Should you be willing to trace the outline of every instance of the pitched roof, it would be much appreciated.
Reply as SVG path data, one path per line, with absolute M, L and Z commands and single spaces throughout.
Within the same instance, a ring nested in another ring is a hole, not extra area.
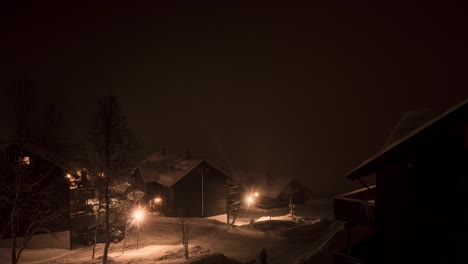
M 57 155 L 52 154 L 50 151 L 43 147 L 38 144 L 36 144 L 29 142 L 25 142 L 21 147 L 26 150 L 35 155 L 40 157 L 45 160 L 53 164 L 58 167 L 62 168 L 66 171 L 70 172 L 71 170 L 62 165 L 63 163 L 57 156 Z M 15 142 L 11 143 L 5 143 L 1 144 L 0 149 L 0 151 L 7 150 L 5 149 L 12 147 L 10 146 L 15 146 L 19 147 L 19 144 Z
M 433 119 L 442 113 L 442 112 L 448 108 L 427 108 L 423 109 L 411 110 L 404 113 L 397 124 L 394 128 L 390 133 L 385 142 L 382 148 L 384 148 L 389 145 L 396 141 L 405 137 L 420 126 L 424 124 Z
M 140 171 L 145 182 L 154 182 L 170 187 L 176 183 L 203 162 L 208 163 L 222 172 L 225 173 L 219 166 L 200 157 L 190 157 L 169 153 L 155 152 L 143 161 L 138 168 Z
M 369 175 L 375 172 L 377 164 L 388 155 L 391 151 L 401 147 L 406 142 L 410 139 L 417 137 L 420 133 L 429 128 L 443 119 L 456 112 L 468 104 L 468 98 L 444 111 L 437 109 L 431 111 L 427 111 L 423 114 L 409 113 L 405 116 L 405 114 L 399 124 L 400 128 L 397 127 L 391 134 L 385 146 L 378 152 L 363 162 L 349 173 L 345 176 L 352 180 L 358 179 L 359 177 Z M 429 115 L 436 116 L 418 126 L 408 121 L 411 120 L 420 120 L 425 118 L 427 119 Z M 407 129 L 412 127 L 412 130 Z

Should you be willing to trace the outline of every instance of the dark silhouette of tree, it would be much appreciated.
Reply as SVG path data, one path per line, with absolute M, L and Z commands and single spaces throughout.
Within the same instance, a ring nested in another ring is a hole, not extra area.
M 184 255 L 187 261 L 188 258 L 189 260 L 189 253 L 188 249 L 189 245 L 189 234 L 190 222 L 190 218 L 184 217 L 179 217 L 178 220 L 180 224 L 181 230 L 181 234 L 182 242 L 184 249 Z
M 61 109 L 51 102 L 45 103 L 40 100 L 37 93 L 37 86 L 30 78 L 21 78 L 13 82 L 12 86 L 4 87 L 3 94 L 8 100 L 9 111 L 7 110 L 4 114 L 13 119 L 4 121 L 11 127 L 14 127 L 14 131 L 7 131 L 13 134 L 16 140 L 25 140 L 29 143 L 39 144 L 43 144 L 45 148 L 49 149 L 60 150 L 58 143 L 59 139 L 67 134 L 64 115 Z
M 22 78 L 15 81 L 12 87 L 8 87 L 4 89 L 4 93 L 13 111 L 14 119 L 15 135 L 18 140 L 24 140 L 31 127 L 29 125 L 33 118 L 33 112 L 37 109 L 36 94 L 36 89 L 34 83 L 30 79 L 26 78 Z
M 13 86 L 4 90 L 6 96 L 12 106 L 16 128 L 15 135 L 15 147 L 10 149 L 6 148 L 0 151 L 0 206 L 2 210 L 0 239 L 8 232 L 12 239 L 11 254 L 11 263 L 17 264 L 23 250 L 35 234 L 51 232 L 51 223 L 57 223 L 64 212 L 57 210 L 51 210 L 55 198 L 52 194 L 56 191 L 57 185 L 68 188 L 64 179 L 52 179 L 51 174 L 56 165 L 50 162 L 23 161 L 25 151 L 23 147 L 26 141 L 29 144 L 36 142 L 27 125 L 31 126 L 37 106 L 34 82 L 26 78 L 16 80 Z M 22 236 L 22 242 L 18 244 L 18 235 Z M 16 233 L 20 226 L 23 230 L 21 234 Z M 45 154 L 47 145 L 42 145 L 42 149 Z M 51 157 L 41 157 L 46 159 Z
M 20 260 L 21 254 L 33 236 L 33 235 L 47 233 L 51 232 L 54 226 L 60 221 L 60 217 L 64 212 L 53 206 L 55 198 L 53 195 L 57 190 L 58 185 L 68 189 L 67 183 L 64 179 L 58 180 L 51 177 L 52 172 L 56 166 L 49 162 L 35 162 L 34 159 L 27 163 L 23 162 L 24 153 L 21 144 L 14 146 L 13 150 L 3 150 L 0 157 L 0 192 L 2 193 L 0 201 L 0 207 L 2 211 L 0 237 L 1 238 L 8 233 L 11 237 L 11 263 L 16 264 Z M 23 230 L 18 234 L 18 229 Z M 19 236 L 21 236 L 21 240 L 18 240 Z
M 104 220 L 104 224 L 107 235 L 103 255 L 103 264 L 107 263 L 107 258 L 110 242 L 109 230 L 111 223 L 111 199 L 113 194 L 112 187 L 124 181 L 131 175 L 130 171 L 135 163 L 133 155 L 138 145 L 136 140 L 132 132 L 129 128 L 121 107 L 115 96 L 112 94 L 99 99 L 97 113 L 95 121 L 95 126 L 92 132 L 92 140 L 95 152 L 95 169 L 100 172 L 96 174 L 101 176 L 99 193 L 101 198 L 100 200 L 99 209 L 103 208 Z M 98 211 L 98 219 L 100 215 L 101 210 Z

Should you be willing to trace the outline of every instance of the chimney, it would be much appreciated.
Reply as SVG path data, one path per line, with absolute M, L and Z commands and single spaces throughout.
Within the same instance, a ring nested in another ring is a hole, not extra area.
M 186 159 L 190 159 L 192 155 L 191 154 L 190 150 L 186 150 Z
M 166 148 L 164 147 L 163 146 L 161 154 L 164 155 L 166 154 Z

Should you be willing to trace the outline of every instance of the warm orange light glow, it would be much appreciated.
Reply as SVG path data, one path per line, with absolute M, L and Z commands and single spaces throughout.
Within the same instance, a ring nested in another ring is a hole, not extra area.
M 142 210 L 138 209 L 134 212 L 134 216 L 136 220 L 141 221 L 139 220 L 143 219 L 144 215 Z
M 30 163 L 30 157 L 26 156 L 24 157 L 23 157 L 22 161 L 24 165 L 29 165 Z
M 256 197 L 260 196 L 259 195 L 258 191 L 257 193 L 256 191 L 253 195 Z
M 158 203 L 162 201 L 162 199 L 158 197 L 159 198 L 155 198 L 154 200 L 157 204 Z
M 253 201 L 253 197 L 251 196 L 250 195 L 247 199 L 248 204 L 251 204 Z

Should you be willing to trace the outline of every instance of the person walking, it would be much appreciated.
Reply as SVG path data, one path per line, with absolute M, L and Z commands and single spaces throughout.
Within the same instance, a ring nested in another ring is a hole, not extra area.
M 266 251 L 264 247 L 260 253 L 259 258 L 261 264 L 267 264 L 267 260 L 268 256 L 266 253 Z

